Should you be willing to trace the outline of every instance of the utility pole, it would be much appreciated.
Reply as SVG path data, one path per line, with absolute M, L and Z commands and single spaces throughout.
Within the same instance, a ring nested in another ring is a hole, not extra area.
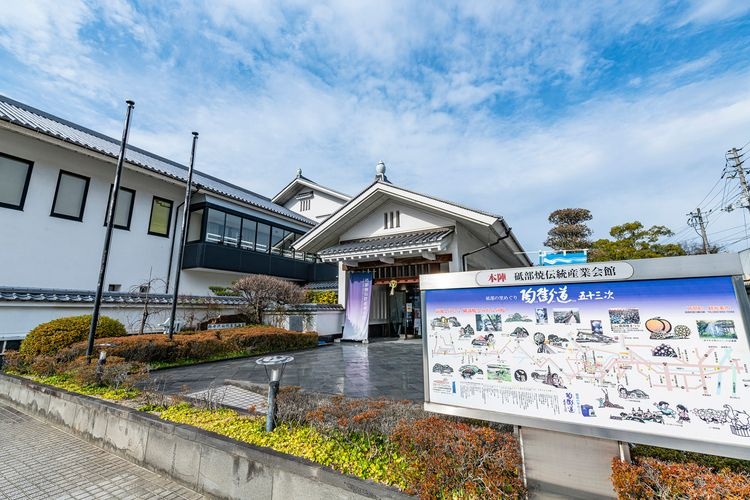
M 695 229 L 702 238 L 703 244 L 704 254 L 709 254 L 709 244 L 705 228 L 705 224 L 700 208 L 696 208 L 696 212 L 692 212 L 688 214 L 689 218 L 687 222 L 688 225 Z
M 746 208 L 750 211 L 750 190 L 746 179 L 742 160 L 737 148 L 733 148 L 728 151 L 728 157 L 734 161 L 734 173 L 729 177 L 733 177 L 736 175 L 741 185 L 742 194 L 739 205 Z

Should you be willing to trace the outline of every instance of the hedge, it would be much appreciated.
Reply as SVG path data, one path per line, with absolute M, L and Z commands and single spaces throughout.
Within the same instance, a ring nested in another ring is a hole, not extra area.
M 316 333 L 291 332 L 280 328 L 258 325 L 247 327 L 199 332 L 191 332 L 175 334 L 171 342 L 164 334 L 151 334 L 99 339 L 99 344 L 110 344 L 105 349 L 109 355 L 118 356 L 129 361 L 150 362 L 174 362 L 182 360 L 196 360 L 209 359 L 226 355 L 243 354 L 250 355 L 316 347 L 319 338 Z M 86 344 L 82 342 L 72 346 L 59 354 L 72 359 L 85 353 Z
M 619 499 L 661 498 L 670 499 L 705 499 L 710 500 L 750 498 L 750 478 L 747 474 L 733 472 L 728 469 L 716 471 L 708 467 L 692 463 L 675 463 L 665 462 L 652 458 L 643 458 L 632 464 L 625 463 L 616 458 L 612 465 L 612 482 Z
M 52 355 L 76 343 L 88 339 L 92 315 L 86 315 L 80 316 L 59 318 L 39 325 L 29 332 L 22 342 L 19 351 L 23 356 Z M 95 333 L 95 338 L 112 337 L 121 337 L 127 335 L 124 325 L 120 322 L 106 316 L 100 316 Z

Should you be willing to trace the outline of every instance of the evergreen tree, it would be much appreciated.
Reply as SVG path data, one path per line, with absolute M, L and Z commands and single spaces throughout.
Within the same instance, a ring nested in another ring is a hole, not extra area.
M 591 213 L 588 209 L 580 208 L 565 208 L 553 211 L 549 216 L 548 221 L 555 226 L 548 231 L 548 236 L 543 245 L 558 250 L 568 250 L 585 249 L 591 247 L 591 242 L 588 238 L 592 235 L 592 230 L 584 223 L 592 219 Z

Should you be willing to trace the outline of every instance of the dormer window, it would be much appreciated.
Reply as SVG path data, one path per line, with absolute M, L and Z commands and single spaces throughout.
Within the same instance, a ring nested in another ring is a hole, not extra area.
M 384 229 L 391 229 L 400 227 L 400 211 L 391 211 L 384 213 Z

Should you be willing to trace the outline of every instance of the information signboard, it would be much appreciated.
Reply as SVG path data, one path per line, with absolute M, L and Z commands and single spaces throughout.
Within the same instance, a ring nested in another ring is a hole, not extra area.
M 422 282 L 425 331 L 426 409 L 452 414 L 465 415 L 554 430 L 717 453 L 717 444 L 725 455 L 750 457 L 750 354 L 745 323 L 747 297 L 741 284 L 739 261 L 735 255 L 686 257 L 568 266 L 574 277 L 537 275 L 530 268 L 424 276 Z

